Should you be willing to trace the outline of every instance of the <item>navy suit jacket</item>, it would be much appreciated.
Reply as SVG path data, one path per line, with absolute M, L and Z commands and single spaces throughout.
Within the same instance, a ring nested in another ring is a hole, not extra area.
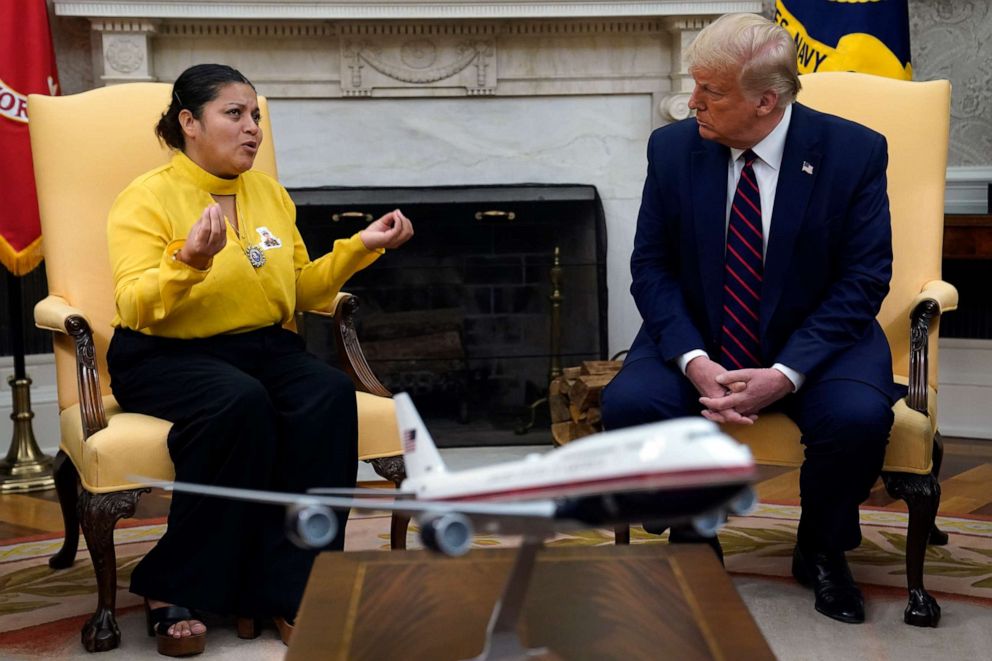
M 761 358 L 766 367 L 779 362 L 806 375 L 807 379 L 852 379 L 870 384 L 895 398 L 889 345 L 875 318 L 888 291 L 892 260 L 890 219 L 886 186 L 887 148 L 884 136 L 855 123 L 796 104 L 787 134 L 766 250 L 760 313 Z M 651 135 L 648 148 L 648 166 L 631 263 L 633 281 L 631 290 L 644 322 L 626 360 L 656 355 L 669 362 L 689 350 L 702 348 L 718 361 L 722 313 L 729 148 L 701 138 L 694 117 L 659 129 Z

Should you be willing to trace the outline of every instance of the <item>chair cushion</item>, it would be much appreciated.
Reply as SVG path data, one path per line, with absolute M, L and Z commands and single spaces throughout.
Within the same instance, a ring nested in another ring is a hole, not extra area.
M 905 472 L 924 475 L 931 471 L 933 438 L 936 431 L 936 408 L 937 392 L 932 388 L 928 388 L 928 407 L 930 414 L 926 416 L 909 408 L 904 399 L 900 399 L 893 407 L 895 418 L 887 447 L 883 470 L 893 472 Z M 779 412 L 761 416 L 755 424 L 750 426 L 732 425 L 722 425 L 723 431 L 749 446 L 757 463 L 784 466 L 798 466 L 802 464 L 804 457 L 800 431 L 791 419 Z M 906 380 L 898 376 L 894 380 L 905 384 Z
M 174 480 L 174 471 L 165 440 L 172 423 L 151 416 L 123 412 L 113 396 L 102 397 L 108 422 L 107 427 L 94 434 L 84 442 L 79 403 L 64 410 L 60 414 L 61 437 L 61 449 L 67 453 L 78 472 L 84 488 L 92 493 L 103 493 L 141 487 L 129 476 L 140 475 L 161 480 Z
M 359 460 L 367 460 L 398 455 L 402 454 L 394 402 L 392 398 L 378 396 L 363 392 L 357 392 L 359 438 L 358 442 Z
M 166 440 L 171 423 L 151 416 L 123 412 L 113 395 L 102 398 L 109 426 L 93 435 L 84 442 L 79 404 L 63 410 L 60 417 L 61 435 L 61 449 L 66 452 L 79 473 L 83 488 L 92 493 L 102 493 L 142 487 L 129 476 L 140 475 L 159 480 L 174 480 L 174 469 L 168 452 Z M 392 399 L 364 393 L 357 393 L 359 417 L 359 459 L 365 460 L 402 454 L 395 415 L 395 406 Z

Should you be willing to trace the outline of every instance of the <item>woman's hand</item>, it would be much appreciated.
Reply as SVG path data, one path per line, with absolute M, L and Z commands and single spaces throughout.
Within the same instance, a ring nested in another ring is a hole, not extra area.
M 205 208 L 200 218 L 190 230 L 183 248 L 176 254 L 176 258 L 194 268 L 204 270 L 208 267 L 213 256 L 222 250 L 227 243 L 226 224 L 220 204 L 213 204 Z
M 397 248 L 411 238 L 414 233 L 411 221 L 403 215 L 400 210 L 396 209 L 373 222 L 365 229 L 361 231 L 359 235 L 365 247 L 369 250 Z

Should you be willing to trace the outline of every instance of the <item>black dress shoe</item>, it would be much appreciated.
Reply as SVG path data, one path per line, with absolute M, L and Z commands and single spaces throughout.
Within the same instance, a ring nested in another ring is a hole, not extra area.
M 817 611 L 833 619 L 847 623 L 864 623 L 864 602 L 862 594 L 855 583 L 843 552 L 805 552 L 797 545 L 794 550 L 792 568 L 793 575 L 801 585 L 815 589 L 815 607 Z

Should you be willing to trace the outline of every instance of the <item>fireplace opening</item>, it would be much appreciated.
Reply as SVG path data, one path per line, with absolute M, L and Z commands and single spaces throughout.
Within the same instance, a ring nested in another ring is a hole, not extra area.
M 348 237 L 388 211 L 398 207 L 414 221 L 415 238 L 351 278 L 345 289 L 361 299 L 356 325 L 364 352 L 377 376 L 390 391 L 410 393 L 439 446 L 446 447 L 552 443 L 547 405 L 531 406 L 545 394 L 552 370 L 607 357 L 606 235 L 603 208 L 595 187 L 583 185 L 516 185 L 504 186 L 409 188 L 296 188 L 289 191 L 297 207 L 297 225 L 312 257 L 327 252 L 336 239 Z M 329 322 L 312 316 L 306 324 L 309 349 L 334 362 L 335 354 Z M 522 433 L 534 410 L 534 425 Z

